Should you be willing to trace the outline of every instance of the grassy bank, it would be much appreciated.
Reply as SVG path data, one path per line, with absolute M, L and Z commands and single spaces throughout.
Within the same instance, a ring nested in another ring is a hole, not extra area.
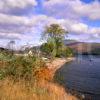
M 66 93 L 64 89 L 64 88 L 59 85 L 55 83 L 53 83 L 52 78 L 56 69 L 60 67 L 60 66 L 66 62 L 66 60 L 64 59 L 57 59 L 52 62 L 48 63 L 44 62 L 41 57 L 38 58 L 34 56 L 31 56 L 23 57 L 14 56 L 9 59 L 5 59 L 5 56 L 3 61 L 3 58 L 0 62 L 0 100 L 78 100 L 73 96 L 71 95 Z
M 77 100 L 76 98 L 70 95 L 68 95 L 62 87 L 52 83 L 46 81 L 36 82 L 34 82 L 31 86 L 30 83 L 25 84 L 23 81 L 20 81 L 15 83 L 11 80 L 7 79 L 6 80 L 0 81 L 0 99 L 3 100 Z

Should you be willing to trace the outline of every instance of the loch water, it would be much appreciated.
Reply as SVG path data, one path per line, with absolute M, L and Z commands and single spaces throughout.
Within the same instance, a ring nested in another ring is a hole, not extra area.
M 63 82 L 62 83 L 65 88 L 69 88 L 71 90 L 76 91 L 80 93 L 84 94 L 85 98 L 84 100 L 100 100 L 100 56 L 94 56 L 90 55 L 86 56 L 80 55 L 76 57 L 74 61 L 67 63 L 61 67 L 61 68 L 57 70 L 56 75 L 60 76 L 61 77 L 61 81 L 59 82 Z

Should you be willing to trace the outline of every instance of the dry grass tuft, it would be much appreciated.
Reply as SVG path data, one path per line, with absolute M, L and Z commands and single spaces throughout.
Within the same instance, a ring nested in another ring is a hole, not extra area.
M 17 82 L 15 83 L 11 80 L 8 79 L 0 81 L 0 100 L 77 100 L 76 98 L 70 95 L 66 94 L 64 89 L 61 87 L 52 83 L 45 81 L 41 80 L 43 81 L 34 82 L 32 87 L 31 85 L 30 87 L 30 83 L 28 86 L 28 82 L 26 85 L 23 81 L 21 82 Z

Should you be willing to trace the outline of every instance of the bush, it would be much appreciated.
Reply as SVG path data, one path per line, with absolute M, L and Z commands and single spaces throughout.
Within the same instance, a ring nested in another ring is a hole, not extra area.
M 66 46 L 65 52 L 64 52 L 66 57 L 72 57 L 73 55 L 73 50 L 71 48 L 67 47 Z
M 28 57 L 14 57 L 14 59 L 12 59 L 12 60 L 8 62 L 7 66 L 5 68 L 1 68 L 0 71 L 0 79 L 4 78 L 5 77 L 10 77 L 14 79 L 15 80 L 22 79 L 29 80 L 29 81 L 35 78 L 36 71 L 40 70 L 41 68 L 45 66 L 45 64 L 42 60 L 41 58 L 38 58 L 34 56 L 29 57 L 31 56 L 26 56 Z
M 56 52 L 56 47 L 55 40 L 53 39 L 49 39 L 48 42 L 43 44 L 40 49 L 41 49 L 42 52 L 46 54 L 44 55 L 49 58 L 54 58 L 56 55 L 57 50 Z
M 73 50 L 70 48 L 63 45 L 62 47 L 57 50 L 56 58 L 57 57 L 72 57 L 73 55 Z
M 4 79 L 5 75 L 5 70 L 4 69 L 0 69 L 0 80 Z
M 69 48 L 65 46 L 60 38 L 51 38 L 49 39 L 48 39 L 47 43 L 45 43 L 41 46 L 41 50 L 43 53 L 43 55 L 44 53 L 47 58 L 48 56 L 52 58 L 59 57 L 69 57 L 73 55 L 73 53 L 72 49 Z

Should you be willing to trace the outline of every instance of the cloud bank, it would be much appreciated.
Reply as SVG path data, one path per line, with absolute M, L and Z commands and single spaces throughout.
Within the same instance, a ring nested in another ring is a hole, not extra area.
M 100 2 L 96 0 L 93 2 L 88 4 L 83 2 L 79 0 L 49 0 L 48 2 L 47 0 L 44 4 L 44 9 L 48 12 L 46 13 L 53 16 L 57 16 L 59 15 L 60 17 L 69 18 L 67 17 L 71 18 L 74 18 L 87 17 L 92 20 L 95 20 L 100 19 Z
M 98 25 L 99 27 L 92 26 L 89 24 L 84 23 L 84 20 L 87 19 L 91 21 L 95 21 L 94 22 L 98 20 L 99 22 L 100 20 L 100 1 L 98 0 L 96 0 L 90 3 L 86 3 L 79 0 L 48 0 L 50 1 L 45 1 L 43 5 L 45 11 L 48 16 L 51 16 L 55 18 L 59 18 L 64 19 L 63 23 L 62 23 L 70 33 L 82 35 L 83 34 L 85 34 L 84 41 L 86 37 L 86 35 L 90 34 L 89 35 L 89 39 L 91 39 L 91 40 L 98 37 L 100 38 L 100 25 Z
M 94 26 L 92 26 L 88 23 L 85 23 L 85 19 L 89 20 L 90 22 L 93 21 L 95 22 L 98 21 L 100 22 L 100 2 L 97 0 L 93 2 L 89 3 L 86 3 L 79 0 L 45 0 L 42 2 L 41 3 L 42 7 L 37 1 L 38 0 L 0 0 L 0 40 L 4 39 L 8 39 L 24 40 L 22 41 L 28 40 L 32 40 L 34 35 L 35 34 L 36 34 L 34 38 L 40 37 L 38 33 L 42 33 L 43 29 L 45 26 L 53 23 L 57 23 L 59 24 L 67 30 L 68 30 L 70 34 L 74 36 L 76 35 L 77 39 L 83 38 L 81 39 L 85 40 L 90 40 L 95 39 L 95 40 L 100 38 L 100 25 L 99 23 L 98 27 Z M 37 9 L 38 7 L 39 11 Z M 82 37 L 83 36 L 85 37 Z

